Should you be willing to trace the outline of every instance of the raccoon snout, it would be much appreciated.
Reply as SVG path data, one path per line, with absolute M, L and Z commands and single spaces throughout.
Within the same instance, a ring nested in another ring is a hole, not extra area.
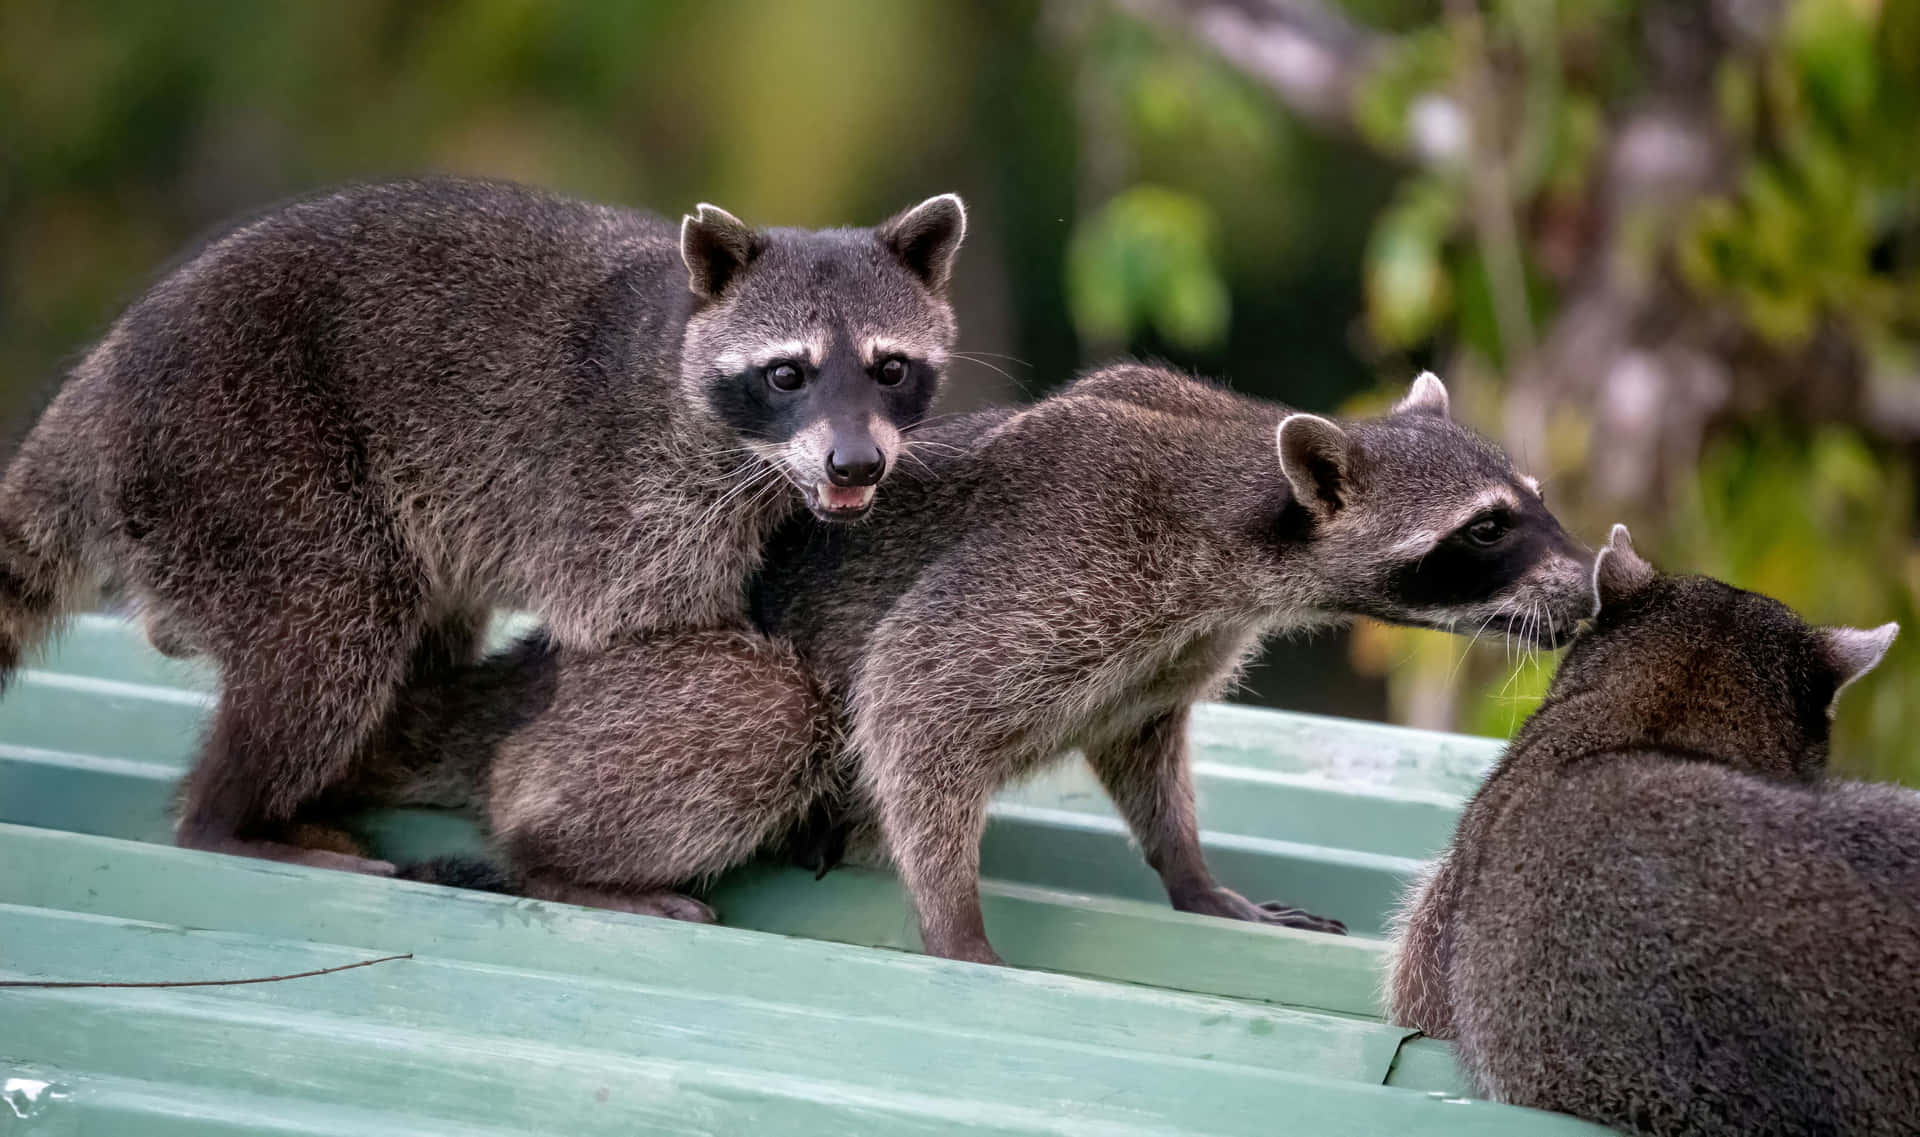
M 876 445 L 869 443 L 834 449 L 827 454 L 826 464 L 829 481 L 836 486 L 845 487 L 877 485 L 882 479 L 886 466 L 886 458 Z

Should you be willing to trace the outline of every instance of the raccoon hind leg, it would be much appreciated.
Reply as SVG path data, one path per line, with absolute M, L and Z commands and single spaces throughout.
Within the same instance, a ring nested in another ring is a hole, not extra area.
M 493 829 L 515 870 L 550 898 L 693 919 L 700 913 L 663 892 L 706 881 L 766 849 L 798 825 L 826 789 L 826 708 L 807 671 L 787 645 L 738 630 L 660 634 L 591 653 L 559 652 L 552 698 L 501 747 L 491 777 L 489 810 Z
M 392 865 L 374 861 L 353 862 L 340 853 L 299 848 L 283 839 L 286 825 L 350 774 L 355 758 L 390 707 L 424 623 L 417 580 L 393 548 L 373 540 L 342 551 L 357 554 L 291 566 L 283 591 L 231 589 L 219 611 L 197 613 L 196 628 L 222 669 L 222 693 L 198 763 L 186 782 L 178 841 L 190 847 L 390 875 Z

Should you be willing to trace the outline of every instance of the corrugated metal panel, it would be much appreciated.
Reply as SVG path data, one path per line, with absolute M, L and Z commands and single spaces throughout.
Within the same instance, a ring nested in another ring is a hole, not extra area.
M 920 957 L 900 888 L 886 875 L 846 869 L 817 882 L 799 871 L 759 865 L 724 880 L 713 897 L 728 926 L 712 928 L 188 852 L 169 846 L 166 807 L 209 708 L 207 672 L 157 657 L 121 622 L 88 617 L 0 701 L 0 970 L 8 979 L 197 980 L 288 974 L 404 952 L 414 958 L 288 982 L 224 987 L 0 990 L 0 1133 L 94 1134 L 645 1133 L 1555 1134 L 1599 1131 L 1564 1118 L 1464 1100 L 1446 1047 L 1381 1023 L 1376 1006 L 1384 944 L 1263 928 L 1172 913 L 1090 776 L 1073 767 L 1001 797 L 984 849 L 988 930 L 1012 968 L 983 968 Z M 1464 794 L 1494 755 L 1486 741 L 1218 706 L 1196 721 L 1196 768 L 1209 853 L 1223 880 L 1253 895 L 1286 898 L 1375 933 L 1400 884 L 1446 839 Z M 443 817 L 395 812 L 368 821 L 384 851 L 405 857 L 473 844 L 472 828 Z

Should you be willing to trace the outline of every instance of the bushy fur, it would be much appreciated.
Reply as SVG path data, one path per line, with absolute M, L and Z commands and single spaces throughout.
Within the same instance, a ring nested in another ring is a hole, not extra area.
M 1410 905 L 1391 988 L 1394 1020 L 1456 1041 L 1463 1066 L 1482 1094 L 1652 1135 L 1910 1134 L 1920 1102 L 1920 794 L 1825 778 L 1830 707 L 1839 689 L 1874 664 L 1896 630 L 1812 629 L 1775 601 L 1703 578 L 1656 576 L 1618 530 L 1599 567 L 1597 623 L 1570 650 L 1542 707 L 1527 723 L 1465 813 L 1450 851 Z
M 12 668 L 60 615 L 109 580 L 170 652 L 211 654 L 224 681 L 210 736 L 186 789 L 182 842 L 298 857 L 270 841 L 299 808 L 336 783 L 410 674 L 471 660 L 486 612 L 502 602 L 535 610 L 557 643 L 582 649 L 642 630 L 743 626 L 743 587 L 773 526 L 804 500 L 815 507 L 836 432 L 874 449 L 924 412 L 954 335 L 943 286 L 964 222 L 957 199 L 936 198 L 874 230 L 754 230 L 711 206 L 681 223 L 495 183 L 429 179 L 350 188 L 282 207 L 213 241 L 136 301 L 76 369 L 0 482 L 0 671 Z M 770 389 L 766 370 L 789 362 L 804 382 L 796 393 Z M 882 388 L 873 373 L 884 357 L 904 360 L 903 378 Z
M 1269 631 L 1329 624 L 1355 612 L 1450 626 L 1562 635 L 1586 612 L 1586 558 L 1499 453 L 1447 418 L 1444 387 L 1427 378 L 1396 414 L 1346 425 L 1297 414 L 1156 367 L 1110 367 L 1025 410 L 991 410 L 914 432 L 916 454 L 865 526 L 828 528 L 799 518 L 774 539 L 755 595 L 762 629 L 794 644 L 835 713 L 825 787 L 837 789 L 841 828 L 876 836 L 899 866 L 916 903 L 927 950 L 950 957 L 992 961 L 978 902 L 978 848 L 988 799 L 997 788 L 1077 748 L 1085 752 L 1180 909 L 1304 927 L 1337 928 L 1337 923 L 1277 905 L 1256 905 L 1215 883 L 1201 855 L 1185 741 L 1191 705 L 1220 693 Z M 732 814 L 734 787 L 803 765 L 801 748 L 762 761 L 687 719 L 728 686 L 763 682 L 756 667 L 714 669 L 697 660 L 685 683 L 647 647 L 602 654 L 603 682 L 687 747 L 686 755 L 605 746 L 595 714 L 544 710 L 538 724 L 477 748 L 496 755 L 492 817 L 505 830 L 531 814 L 551 814 L 548 831 L 585 825 L 601 781 L 647 778 L 648 790 L 625 798 L 587 851 L 603 864 L 568 870 L 607 883 L 626 873 L 639 889 L 725 867 L 723 861 L 668 860 L 651 833 L 765 834 L 810 812 L 804 797 L 751 817 Z M 585 661 L 553 654 L 516 674 L 530 688 Z M 1463 534 L 1492 510 L 1509 519 L 1490 545 L 1474 545 Z M 417 740 L 459 724 L 432 718 L 411 730 Z M 501 796 L 502 778 L 513 778 L 525 806 Z M 801 826 L 831 847 L 836 827 Z M 502 775 L 500 764 L 523 765 L 538 776 Z M 670 761 L 672 779 L 640 769 Z
M 658 634 L 597 652 L 571 652 L 536 634 L 493 658 L 406 690 L 356 778 L 316 811 L 325 814 L 366 802 L 468 808 L 484 815 L 517 890 L 532 896 L 708 921 L 706 906 L 675 893 L 744 860 L 800 825 L 811 804 L 829 794 L 828 708 L 792 647 L 750 632 L 691 631 Z M 454 885 L 476 870 L 462 861 L 416 867 L 410 875 Z

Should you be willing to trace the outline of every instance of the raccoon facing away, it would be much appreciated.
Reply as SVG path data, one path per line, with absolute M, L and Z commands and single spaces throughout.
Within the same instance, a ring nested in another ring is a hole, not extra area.
M 1515 1104 L 1557 1110 L 1635 1132 L 1662 1135 L 1908 1134 L 1920 1120 L 1920 793 L 1825 777 L 1830 713 L 1839 691 L 1878 663 L 1898 629 L 1811 628 L 1778 602 L 1704 578 L 1659 575 L 1634 553 L 1623 526 L 1596 562 L 1597 619 L 1566 656 L 1547 696 L 1467 809 L 1450 850 L 1408 906 L 1390 993 L 1394 1021 L 1456 1040 L 1461 1063 L 1482 1094 Z
M 958 198 L 936 197 L 872 230 L 755 230 L 710 205 L 679 223 L 497 183 L 441 179 L 358 186 L 283 206 L 214 240 L 153 286 L 75 369 L 0 481 L 0 673 L 106 583 L 142 613 L 163 649 L 213 656 L 224 680 L 213 726 L 185 791 L 181 843 L 321 863 L 341 862 L 277 843 L 283 823 L 339 780 L 410 674 L 472 658 L 486 612 L 504 602 L 537 611 L 557 643 L 586 648 L 635 631 L 744 625 L 745 586 L 771 528 L 801 502 L 824 518 L 860 517 L 900 451 L 902 430 L 925 414 L 955 337 L 945 286 L 965 222 Z
M 803 685 L 783 669 L 698 657 L 690 683 L 646 645 L 584 656 L 559 647 L 442 674 L 440 689 L 509 686 L 531 719 L 518 729 L 474 727 L 423 702 L 396 746 L 377 748 L 371 769 L 433 770 L 487 756 L 492 829 L 517 869 L 647 894 L 717 872 L 777 831 L 814 819 L 823 799 L 846 829 L 877 840 L 903 873 L 930 953 L 994 963 L 978 902 L 979 845 L 990 795 L 1075 748 L 1086 755 L 1180 910 L 1334 931 L 1338 922 L 1245 899 L 1214 881 L 1200 849 L 1185 739 L 1192 704 L 1220 693 L 1267 632 L 1327 625 L 1357 612 L 1420 626 L 1497 630 L 1557 643 L 1587 611 L 1587 558 L 1500 453 L 1448 417 L 1445 387 L 1428 375 L 1390 416 L 1346 423 L 1294 413 L 1158 368 L 1127 364 L 1098 372 L 1028 409 L 986 411 L 915 432 L 926 466 L 905 467 L 866 525 L 828 528 L 798 518 L 773 539 L 754 596 L 761 629 L 792 644 L 833 713 L 824 775 L 803 748 L 706 737 L 714 700 L 743 704 L 742 685 L 780 706 Z M 637 751 L 607 745 L 606 711 L 529 694 L 584 666 L 624 693 L 620 714 L 648 718 L 656 745 Z M 605 826 L 582 816 L 600 786 L 630 778 L 644 784 Z M 778 775 L 796 787 L 782 807 L 739 810 L 740 785 L 767 785 Z M 657 833 L 700 833 L 699 843 L 662 850 Z

